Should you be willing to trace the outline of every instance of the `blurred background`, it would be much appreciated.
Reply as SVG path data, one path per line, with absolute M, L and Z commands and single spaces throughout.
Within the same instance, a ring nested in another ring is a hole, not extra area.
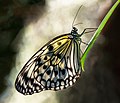
M 112 6 L 117 0 L 56 0 L 5 0 L 0 2 L 0 103 L 27 103 L 25 102 L 34 103 L 93 103 L 120 103 L 120 54 L 119 56 L 120 48 L 119 50 L 120 44 L 119 42 L 120 38 L 120 29 L 119 31 L 120 23 L 120 5 L 116 10 L 104 29 L 91 50 L 86 60 L 85 67 L 85 72 L 82 73 L 82 77 L 71 87 L 67 89 L 60 91 L 45 91 L 29 96 L 25 96 L 19 93 L 15 90 L 14 83 L 17 76 L 19 72 L 24 65 L 32 55 L 48 41 L 56 36 L 70 32 L 72 28 L 72 22 L 79 7 L 83 5 L 76 19 L 75 23 L 83 23 L 76 26 L 79 30 L 79 34 L 86 28 L 93 28 L 98 26 L 106 14 Z M 93 34 L 91 33 L 82 38 L 84 41 L 88 42 Z

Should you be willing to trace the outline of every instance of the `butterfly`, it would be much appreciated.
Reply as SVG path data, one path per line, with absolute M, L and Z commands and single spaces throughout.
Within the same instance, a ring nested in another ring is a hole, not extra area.
M 15 87 L 17 91 L 25 95 L 31 95 L 35 93 L 38 93 L 45 90 L 54 90 L 56 91 L 64 89 L 69 87 L 73 85 L 80 77 L 82 72 L 81 63 L 80 61 L 83 54 L 81 50 L 81 43 L 83 43 L 87 45 L 86 43 L 82 41 L 81 36 L 85 33 L 89 33 L 85 31 L 90 28 L 85 28 L 81 34 L 78 33 L 78 29 L 76 27 L 72 27 L 72 29 L 70 33 L 65 34 L 58 36 L 51 40 L 47 43 L 32 56 L 29 60 L 24 66 L 18 75 L 15 82 Z

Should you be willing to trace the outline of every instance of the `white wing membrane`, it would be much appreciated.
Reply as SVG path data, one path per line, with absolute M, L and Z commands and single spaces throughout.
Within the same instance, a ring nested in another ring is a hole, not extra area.
M 81 72 L 80 57 L 80 49 L 78 41 L 74 40 L 72 36 L 68 34 L 56 38 L 49 42 L 42 48 L 36 53 L 31 58 L 25 65 L 18 75 L 16 80 L 15 85 L 16 89 L 21 93 L 25 95 L 30 95 L 34 93 L 37 93 L 44 90 L 59 90 L 64 89 L 74 84 L 77 79 L 78 78 L 79 78 Z

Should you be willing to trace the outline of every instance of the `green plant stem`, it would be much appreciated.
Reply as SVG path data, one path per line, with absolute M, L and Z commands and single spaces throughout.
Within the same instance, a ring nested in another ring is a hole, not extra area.
M 82 72 L 83 70 L 84 72 L 84 66 L 86 58 L 90 50 L 98 37 L 101 32 L 105 26 L 105 25 L 113 13 L 120 2 L 120 0 L 118 0 L 112 7 L 104 18 L 103 20 L 96 31 L 92 38 L 88 44 L 87 48 L 86 48 L 84 53 L 81 59 Z

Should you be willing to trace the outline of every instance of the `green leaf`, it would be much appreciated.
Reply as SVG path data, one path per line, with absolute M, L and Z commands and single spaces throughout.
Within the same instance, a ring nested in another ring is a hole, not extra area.
M 112 7 L 104 18 L 103 20 L 96 31 L 92 38 L 88 44 L 87 48 L 86 48 L 84 53 L 81 59 L 82 72 L 83 70 L 84 72 L 84 66 L 86 58 L 90 50 L 98 37 L 101 32 L 105 26 L 105 25 L 113 13 L 120 2 L 120 0 L 118 0 Z

